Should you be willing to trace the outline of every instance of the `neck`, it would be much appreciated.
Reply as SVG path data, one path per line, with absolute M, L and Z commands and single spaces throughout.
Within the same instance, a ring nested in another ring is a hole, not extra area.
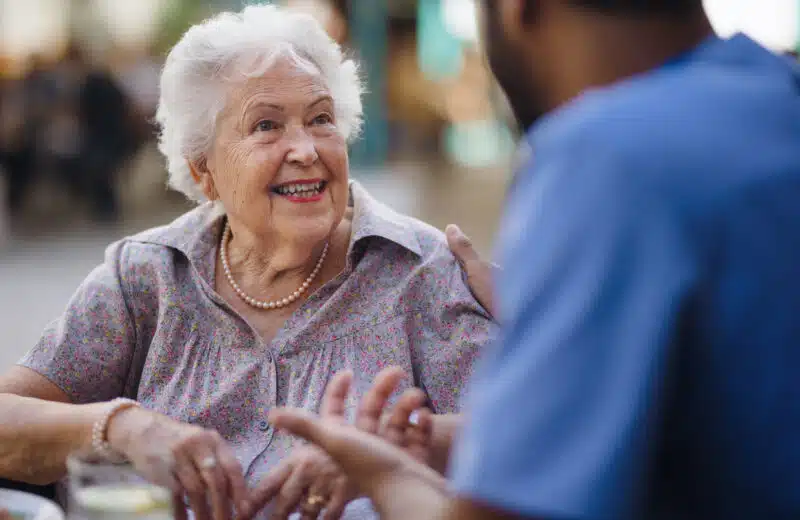
M 237 226 L 235 222 L 230 222 L 231 230 L 231 238 L 227 245 L 228 262 L 232 271 L 242 287 L 253 294 L 270 295 L 274 293 L 281 294 L 295 290 L 306 279 L 316 266 L 324 249 L 329 237 L 314 241 L 306 241 L 288 240 L 280 236 L 266 237 L 258 236 L 251 233 L 243 226 Z
M 550 90 L 546 93 L 550 107 L 555 108 L 573 99 L 589 89 L 606 86 L 659 67 L 670 60 L 693 49 L 712 34 L 713 30 L 704 12 L 700 11 L 688 21 L 664 18 L 652 19 L 609 16 L 604 17 L 591 13 L 573 11 L 558 24 L 551 24 L 555 27 L 567 27 L 558 38 L 563 39 L 565 34 L 571 37 L 565 45 L 554 46 L 562 51 L 550 61 L 555 65 L 545 72 L 551 79 Z

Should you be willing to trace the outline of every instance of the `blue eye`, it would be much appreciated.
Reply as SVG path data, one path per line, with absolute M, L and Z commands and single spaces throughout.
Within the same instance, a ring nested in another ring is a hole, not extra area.
M 332 124 L 333 120 L 331 116 L 328 114 L 320 114 L 314 118 L 313 123 L 317 125 L 325 125 Z
M 257 123 L 256 127 L 256 131 L 267 132 L 278 129 L 278 125 L 276 122 L 269 120 L 262 120 Z

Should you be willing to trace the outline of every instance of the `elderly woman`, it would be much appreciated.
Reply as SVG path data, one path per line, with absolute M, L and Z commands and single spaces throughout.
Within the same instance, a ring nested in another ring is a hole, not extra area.
M 167 160 L 171 185 L 199 205 L 170 224 L 119 241 L 108 248 L 105 259 L 80 286 L 61 317 L 49 326 L 38 344 L 0 382 L 0 476 L 33 483 L 50 483 L 64 475 L 67 454 L 87 446 L 105 455 L 130 460 L 144 475 L 186 497 L 196 517 L 228 518 L 233 508 L 248 508 L 248 489 L 293 455 L 293 439 L 270 429 L 266 413 L 276 405 L 317 410 L 327 381 L 337 371 L 350 368 L 357 374 L 352 403 L 356 403 L 379 370 L 389 365 L 404 367 L 407 384 L 423 389 L 429 407 L 438 414 L 457 412 L 460 393 L 479 352 L 493 334 L 494 324 L 473 296 L 441 233 L 422 223 L 389 210 L 348 177 L 347 143 L 358 131 L 361 113 L 361 89 L 356 68 L 310 17 L 268 6 L 258 6 L 236 14 L 223 14 L 190 29 L 169 54 L 162 75 L 158 120 L 161 126 L 160 147 Z M 283 475 L 309 509 L 320 511 L 328 497 L 307 493 L 316 476 L 300 475 L 314 464 L 295 464 Z M 344 515 L 355 519 L 369 508 L 353 502 Z

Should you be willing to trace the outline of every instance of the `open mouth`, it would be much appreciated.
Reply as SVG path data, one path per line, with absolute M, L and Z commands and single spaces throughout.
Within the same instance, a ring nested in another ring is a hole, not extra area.
M 273 193 L 294 201 L 313 201 L 319 199 L 327 186 L 327 181 L 317 180 L 311 181 L 301 181 L 282 184 L 271 188 L 272 193 Z

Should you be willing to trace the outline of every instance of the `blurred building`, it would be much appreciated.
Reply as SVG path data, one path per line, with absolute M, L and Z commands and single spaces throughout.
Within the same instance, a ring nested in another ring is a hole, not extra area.
M 361 59 L 370 90 L 365 103 L 367 126 L 363 137 L 353 150 L 354 163 L 368 165 L 408 157 L 429 160 L 445 160 L 459 166 L 480 168 L 504 163 L 513 151 L 513 123 L 503 100 L 486 69 L 479 48 L 475 0 L 274 0 L 315 15 L 333 36 Z M 157 77 L 160 57 L 189 24 L 222 9 L 239 9 L 256 0 L 0 0 L 0 76 L 20 77 L 33 65 L 32 57 L 51 62 L 61 58 L 71 39 L 79 39 L 92 58 L 110 67 L 144 114 L 151 114 L 157 99 Z M 800 39 L 800 0 L 705 0 L 706 5 L 716 29 L 724 36 L 741 29 L 771 48 L 781 51 L 797 50 Z

